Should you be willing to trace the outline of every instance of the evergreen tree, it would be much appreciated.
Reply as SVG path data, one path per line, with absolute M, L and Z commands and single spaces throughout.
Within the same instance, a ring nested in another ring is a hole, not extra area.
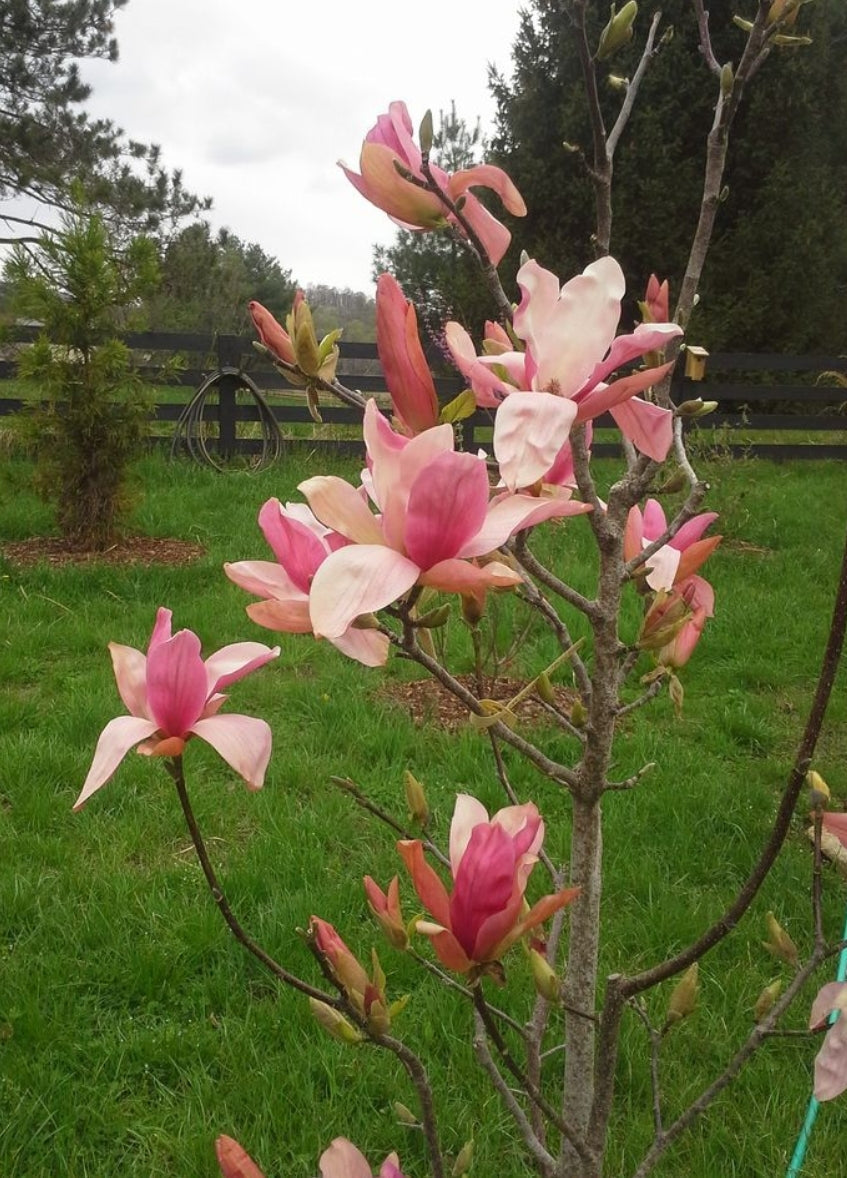
M 776 351 L 839 350 L 847 344 L 847 323 L 835 296 L 847 288 L 847 220 L 844 216 L 844 194 L 847 190 L 847 72 L 843 68 L 847 34 L 847 10 L 838 0 L 818 0 L 802 8 L 797 29 L 813 37 L 812 46 L 774 49 L 751 85 L 732 128 L 725 191 L 689 337 L 710 347 Z M 528 218 L 511 226 L 517 238 L 500 271 L 513 274 L 521 248 L 566 279 L 593 259 L 594 203 L 587 167 L 591 138 L 581 73 L 570 22 L 561 0 L 533 0 L 523 16 L 514 49 L 512 79 L 492 74 L 491 84 L 498 108 L 494 156 L 510 173 L 529 206 Z M 651 270 L 668 277 L 678 291 L 701 200 L 706 139 L 717 99 L 715 81 L 703 64 L 690 0 L 664 0 L 662 29 L 672 24 L 675 34 L 652 59 L 614 161 L 612 251 L 624 266 L 632 298 L 638 297 Z M 634 39 L 603 67 L 600 100 L 607 126 L 613 123 L 624 96 L 611 82 L 629 77 L 636 67 L 654 5 L 641 4 Z M 745 36 L 731 21 L 740 6 L 733 0 L 709 0 L 710 26 L 717 61 L 737 63 Z M 590 44 L 596 46 L 609 13 L 606 3 L 589 4 Z
M 210 205 L 184 190 L 179 172 L 168 173 L 161 167 L 159 148 L 131 141 L 109 120 L 91 119 L 82 107 L 91 90 L 80 78 L 78 62 L 89 57 L 116 61 L 119 52 L 114 35 L 114 15 L 128 0 L 0 0 L 0 211 L 0 217 L 11 233 L 0 242 L 35 241 L 26 229 L 50 229 L 49 208 L 68 209 L 73 204 L 69 195 L 74 185 L 80 185 L 88 206 L 99 209 L 108 223 L 126 234 L 156 231 Z M 31 198 L 41 210 L 41 216 L 20 218 L 8 204 L 16 197 Z

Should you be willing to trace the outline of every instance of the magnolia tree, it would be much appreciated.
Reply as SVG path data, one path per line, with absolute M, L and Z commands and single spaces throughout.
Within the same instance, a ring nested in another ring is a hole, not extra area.
M 638 786 L 649 765 L 622 781 L 612 776 L 613 744 L 620 720 L 669 689 L 677 709 L 683 705 L 680 673 L 697 648 L 714 608 L 714 592 L 703 574 L 718 542 L 715 513 L 699 510 L 707 489 L 685 454 L 683 418 L 709 409 L 700 402 L 673 406 L 668 383 L 708 243 L 731 119 L 745 85 L 797 15 L 792 1 L 760 4 L 736 69 L 713 61 L 703 6 L 695 0 L 704 59 L 716 76 L 716 103 L 701 216 L 679 304 L 670 317 L 668 285 L 650 278 L 639 326 L 618 335 L 625 279 L 608 246 L 610 163 L 641 79 L 658 47 L 655 18 L 613 132 L 606 134 L 596 97 L 597 69 L 633 34 L 634 1 L 613 17 L 590 52 L 583 2 L 569 6 L 581 44 L 593 123 L 601 257 L 566 283 L 535 259 L 525 258 L 516 274 L 521 300 L 513 307 L 497 275 L 510 235 L 471 191 L 487 187 L 517 216 L 525 208 L 504 171 L 486 164 L 450 176 L 429 164 L 431 120 L 425 117 L 417 145 L 406 106 L 396 101 L 365 138 L 358 171 L 344 170 L 357 191 L 409 229 L 451 231 L 477 258 L 498 312 L 478 344 L 456 322 L 445 325 L 445 342 L 470 391 L 441 408 L 418 339 L 415 311 L 391 276 L 381 277 L 377 294 L 378 347 L 392 401 L 393 419 L 336 379 L 337 332 L 318 342 L 306 302 L 298 295 L 285 329 L 256 303 L 250 307 L 262 347 L 315 404 L 321 391 L 362 407 L 367 464 L 357 484 L 319 474 L 301 483 L 299 503 L 266 502 L 258 520 L 273 559 L 230 562 L 225 574 L 257 600 L 246 607 L 251 620 L 272 631 L 325 638 L 345 656 L 376 669 L 395 653 L 420 665 L 460 701 L 489 749 L 505 805 L 493 815 L 465 792 L 455 800 L 447 847 L 426 834 L 427 802 L 419 783 L 407 774 L 407 793 L 420 838 L 371 800 L 355 782 L 340 778 L 354 800 L 395 832 L 404 881 L 364 879 L 364 897 L 393 952 L 410 952 L 425 970 L 467 1005 L 474 1051 L 542 1178 L 598 1178 L 603 1172 L 623 1017 L 629 1010 L 645 1024 L 653 1085 L 654 1136 L 634 1174 L 647 1175 L 674 1141 L 737 1075 L 821 964 L 841 947 L 824 931 L 820 902 L 823 847 L 847 845 L 847 816 L 827 813 L 823 779 L 812 773 L 814 929 L 805 963 L 775 917 L 769 916 L 767 948 L 794 969 L 786 986 L 770 985 L 757 1002 L 755 1025 L 726 1066 L 682 1113 L 665 1120 L 659 1052 L 665 1035 L 695 1008 L 699 961 L 738 923 L 776 860 L 807 773 L 838 661 L 847 611 L 847 578 L 842 580 L 821 676 L 803 739 L 776 814 L 770 838 L 727 911 L 692 943 L 648 968 L 600 977 L 603 807 Z M 159 608 L 147 652 L 111 645 L 117 688 L 127 710 L 103 730 L 77 808 L 107 783 L 130 748 L 161 758 L 173 779 L 211 894 L 236 938 L 281 981 L 307 997 L 317 1023 L 342 1044 L 369 1042 L 396 1056 L 414 1084 L 419 1108 L 402 1113 L 424 1130 L 432 1178 L 447 1172 L 436 1106 L 425 1064 L 394 1030 L 403 1000 L 392 999 L 377 955 L 364 965 L 327 920 L 313 914 L 305 936 L 323 980 L 302 977 L 256 944 L 231 910 L 192 812 L 185 778 L 186 746 L 193 735 L 210 743 L 252 790 L 261 787 L 271 753 L 271 731 L 264 721 L 223 711 L 230 685 L 275 658 L 279 650 L 252 641 L 226 647 L 204 660 L 193 632 L 172 632 L 170 611 Z M 516 698 L 501 704 L 484 696 L 481 635 L 490 596 L 506 593 L 522 598 L 549 634 L 552 659 L 535 668 Z M 507 770 L 503 747 L 526 760 L 570 801 L 570 854 L 565 867 L 544 852 L 545 824 L 534 802 L 519 796 Z M 847 1024 L 832 1017 L 847 1005 L 845 985 L 824 985 L 811 1011 L 812 1027 L 831 1025 L 816 1063 L 815 1094 L 827 1100 L 847 1087 Z M 570 584 L 543 532 L 560 527 L 589 529 L 596 551 L 596 580 L 590 591 Z M 602 499 L 591 471 L 592 422 L 609 412 L 621 432 L 625 463 Z M 497 990 L 520 944 L 528 957 L 537 994 L 529 1020 L 505 1008 Z M 457 450 L 452 423 L 479 405 L 493 411 L 493 458 Z M 368 1178 L 372 1167 L 351 1143 L 339 1137 L 320 1158 L 323 1178 Z M 443 631 L 455 622 L 469 629 L 477 658 L 476 690 L 452 670 Z M 227 1178 L 260 1178 L 260 1171 L 238 1142 L 220 1137 L 217 1157 Z M 670 520 L 654 495 L 666 459 L 687 492 Z M 549 729 L 522 732 L 514 708 L 529 693 L 547 713 Z M 643 996 L 673 978 L 675 982 L 661 1020 Z M 551 682 L 565 664 L 576 692 L 566 707 Z M 626 594 L 642 603 L 639 626 L 621 621 Z M 381 1178 L 398 1178 L 400 1164 L 392 1154 L 380 1169 Z M 464 1150 L 452 1168 L 458 1176 L 471 1164 Z M 575 617 L 591 642 L 574 642 Z

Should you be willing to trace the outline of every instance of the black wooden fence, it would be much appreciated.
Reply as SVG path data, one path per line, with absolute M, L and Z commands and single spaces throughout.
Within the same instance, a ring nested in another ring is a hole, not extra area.
M 274 456 L 290 445 L 308 445 L 311 449 L 332 448 L 362 452 L 356 431 L 362 417 L 357 410 L 341 405 L 328 393 L 320 406 L 321 425 L 314 422 L 302 394 L 288 386 L 281 375 L 252 347 L 252 337 L 171 333 L 143 333 L 124 336 L 144 376 L 159 382 L 165 360 L 178 355 L 183 361 L 178 375 L 169 377 L 154 409 L 151 430 L 155 439 L 172 444 L 177 427 L 186 434 L 186 411 L 199 388 L 205 388 L 201 415 L 190 424 L 204 451 L 223 460 L 239 453 L 267 452 L 268 424 L 276 435 Z M 685 378 L 683 361 L 679 362 L 671 391 L 676 404 L 698 397 L 718 402 L 717 412 L 691 423 L 699 447 L 717 447 L 722 453 L 782 459 L 847 458 L 847 389 L 837 375 L 847 373 L 847 356 L 715 353 L 707 358 L 705 376 L 700 382 Z M 338 377 L 343 383 L 387 404 L 385 385 L 374 344 L 342 343 Z M 15 351 L 36 337 L 36 328 L 17 328 L 0 349 L 0 383 L 16 376 Z M 462 445 L 469 450 L 490 441 L 494 414 L 481 410 L 461 424 Z M 436 377 L 439 399 L 445 403 L 465 386 L 456 374 Z M 619 453 L 615 435 L 597 434 L 593 452 L 601 457 Z M 21 410 L 25 400 L 0 397 L 0 416 Z M 599 430 L 614 425 L 608 417 L 594 423 Z M 433 360 L 445 374 L 451 369 L 435 354 Z

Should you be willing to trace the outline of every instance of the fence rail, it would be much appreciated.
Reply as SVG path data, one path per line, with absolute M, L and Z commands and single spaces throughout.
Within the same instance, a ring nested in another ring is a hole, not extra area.
M 159 381 L 166 363 L 179 356 L 183 363 L 178 373 L 167 378 L 168 399 L 156 403 L 151 412 L 153 438 L 169 441 L 192 399 L 189 391 L 208 384 L 202 423 L 203 446 L 223 459 L 238 453 L 254 453 L 264 445 L 257 433 L 271 417 L 283 432 L 283 446 L 303 444 L 362 452 L 354 430 L 362 418 L 356 410 L 332 402 L 329 394 L 320 409 L 322 424 L 315 423 L 301 395 L 253 348 L 250 336 L 149 332 L 124 335 L 144 378 Z M 705 380 L 687 380 L 679 363 L 671 388 L 676 404 L 697 397 L 718 402 L 717 412 L 690 425 L 692 435 L 701 448 L 719 447 L 721 452 L 775 458 L 847 458 L 847 388 L 834 375 L 847 373 L 847 357 L 830 355 L 793 356 L 780 354 L 715 353 L 708 357 Z M 342 343 L 338 377 L 345 383 L 388 404 L 386 390 L 374 343 Z M 16 377 L 18 352 L 38 337 L 38 328 L 20 327 L 6 335 L 0 348 L 0 387 Z M 461 444 L 469 450 L 490 442 L 493 413 L 481 410 L 462 423 Z M 457 375 L 437 375 L 435 387 L 442 402 L 454 397 L 465 385 Z M 600 457 L 619 454 L 619 444 L 599 432 L 593 450 Z M 27 402 L 20 397 L 0 398 L 0 416 L 17 413 Z M 435 350 L 430 357 L 437 370 L 448 367 Z M 606 416 L 594 424 L 600 432 L 614 423 Z

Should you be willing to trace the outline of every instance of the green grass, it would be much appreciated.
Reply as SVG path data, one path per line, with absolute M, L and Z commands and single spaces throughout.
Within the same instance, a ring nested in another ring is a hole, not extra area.
M 266 497 L 294 498 L 296 482 L 317 470 L 297 456 L 261 475 L 218 475 L 152 454 L 142 464 L 137 529 L 201 542 L 207 555 L 185 569 L 0 567 L 0 1110 L 0 1174 L 5 1178 L 136 1178 L 216 1175 L 211 1143 L 220 1131 L 238 1137 L 271 1177 L 315 1173 L 317 1155 L 335 1134 L 348 1135 L 375 1163 L 395 1147 L 412 1178 L 427 1173 L 421 1136 L 395 1123 L 392 1100 L 415 1106 L 414 1094 L 392 1058 L 332 1043 L 312 1024 L 304 999 L 278 988 L 231 939 L 205 889 L 162 766 L 134 756 L 78 816 L 70 813 L 102 725 L 120 710 L 105 646 L 109 639 L 144 647 L 157 605 L 173 608 L 175 624 L 195 629 L 207 650 L 244 638 L 267 639 L 244 615 L 245 598 L 219 571 L 223 560 L 267 557 L 254 517 Z M 844 467 L 815 463 L 773 466 L 745 460 L 706 468 L 725 541 L 708 565 L 718 609 L 684 678 L 685 716 L 677 722 L 665 695 L 622 725 L 614 772 L 622 779 L 650 760 L 658 765 L 636 790 L 606 799 L 605 971 L 645 965 L 682 946 L 722 911 L 763 842 L 803 724 L 827 629 L 844 525 Z M 369 672 L 312 639 L 281 636 L 281 659 L 233 688 L 231 709 L 268 718 L 276 741 L 265 790 L 251 796 L 206 746 L 194 741 L 185 756 L 192 799 L 232 903 L 248 930 L 291 968 L 318 984 L 314 965 L 295 932 L 315 912 L 334 922 L 355 952 L 381 944 L 357 881 L 368 872 L 384 883 L 400 868 L 391 836 L 327 783 L 332 774 L 350 774 L 377 802 L 403 817 L 402 770 L 409 767 L 427 786 L 438 838 L 445 837 L 456 790 L 475 792 L 491 809 L 502 804 L 482 735 L 416 728 L 391 698 L 391 686 L 416 672 L 403 663 Z M 800 818 L 780 862 L 738 932 L 703 961 L 701 1008 L 668 1038 L 662 1061 L 668 1120 L 709 1081 L 748 1032 L 755 997 L 781 970 L 761 949 L 765 911 L 773 909 L 805 954 L 809 949 L 809 852 Z M 475 1174 L 516 1178 L 527 1171 L 514 1129 L 472 1061 L 469 1010 L 388 947 L 379 949 L 392 994 L 413 996 L 395 1029 L 428 1061 L 448 1152 L 476 1138 Z M 804 1111 L 815 1044 L 777 1038 L 655 1170 L 664 1178 L 781 1175 Z M 608 1173 L 630 1174 L 651 1136 L 649 1072 L 644 1030 L 634 1017 L 626 1020 Z M 11 458 L 0 463 L 0 542 L 50 531 L 49 514 L 27 491 L 28 464 Z M 835 806 L 847 808 L 845 676 L 841 674 L 816 764 L 833 788 Z M 551 855 L 567 855 L 567 801 L 507 750 L 512 781 L 545 813 Z M 837 1103 L 821 1110 L 804 1175 L 831 1178 L 842 1164 L 845 1105 Z M 590 586 L 588 528 L 577 519 L 539 539 L 577 586 Z M 511 953 L 503 1003 L 527 1011 L 529 985 L 521 953 Z M 839 931 L 845 886 L 826 872 L 826 921 L 833 938 Z M 551 651 L 536 628 L 516 671 L 536 669 Z M 539 728 L 533 737 L 556 758 L 575 754 L 562 734 Z M 450 636 L 461 668 L 471 665 L 467 638 L 456 624 Z M 647 1000 L 660 1020 L 671 985 Z M 627 626 L 638 624 L 635 594 L 627 603 Z M 809 1006 L 804 998 L 789 1021 L 800 1027 Z M 602 482 L 615 474 L 610 463 L 598 465 Z M 354 464 L 321 466 L 351 476 Z M 412 889 L 400 881 L 410 915 Z

